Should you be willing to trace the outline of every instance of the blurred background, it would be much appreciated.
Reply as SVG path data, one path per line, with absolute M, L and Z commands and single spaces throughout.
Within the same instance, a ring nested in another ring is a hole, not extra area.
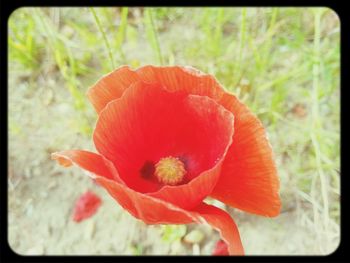
M 163 65 L 190 65 L 214 76 L 229 90 L 238 96 L 263 122 L 275 154 L 281 182 L 282 212 L 277 218 L 266 218 L 242 212 L 211 200 L 213 204 L 228 210 L 237 223 L 247 255 L 322 255 L 332 253 L 340 242 L 339 212 L 340 182 L 340 81 L 339 77 L 340 59 L 340 23 L 335 11 L 325 8 L 20 8 L 13 12 L 8 21 L 8 53 L 9 57 L 8 100 L 9 147 L 8 194 L 8 242 L 15 252 L 21 254 L 69 255 L 78 254 L 146 255 L 161 254 L 210 255 L 220 235 L 207 225 L 147 225 L 128 214 L 102 189 L 97 186 L 78 168 L 63 169 L 50 159 L 50 152 L 74 148 L 93 150 L 92 133 L 97 116 L 84 93 L 102 76 L 120 65 L 127 64 L 134 68 L 148 64 Z M 79 223 L 71 220 L 75 200 L 89 188 L 102 198 L 102 205 L 94 216 Z

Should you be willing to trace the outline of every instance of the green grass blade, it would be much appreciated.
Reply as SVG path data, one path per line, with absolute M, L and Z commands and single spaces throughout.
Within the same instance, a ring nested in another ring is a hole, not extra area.
M 152 12 L 153 12 L 152 9 L 148 8 L 146 8 L 145 11 L 145 20 L 146 34 L 149 41 L 152 47 L 155 51 L 157 55 L 159 64 L 162 65 L 163 65 L 163 58 L 161 50 L 157 32 L 154 22 Z
M 113 53 L 106 35 L 102 27 L 99 19 L 94 9 L 94 8 L 91 7 L 89 8 L 91 12 L 92 13 L 98 28 L 104 40 L 105 45 L 107 49 L 111 64 L 112 70 L 115 69 L 115 66 L 113 57 Z
M 122 45 L 124 41 L 127 27 L 128 23 L 127 19 L 128 17 L 128 7 L 123 7 L 121 11 L 121 21 L 117 35 L 116 40 L 116 48 L 120 53 L 121 56 L 124 63 L 126 63 L 126 58 L 124 53 L 122 49 Z

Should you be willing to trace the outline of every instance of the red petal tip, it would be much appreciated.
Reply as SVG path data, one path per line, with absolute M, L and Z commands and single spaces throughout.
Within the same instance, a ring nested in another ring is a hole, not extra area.
M 52 153 L 51 155 L 51 159 L 54 160 L 56 160 L 61 166 L 68 167 L 72 165 L 72 162 L 68 159 L 62 156 L 61 157 L 59 153 Z

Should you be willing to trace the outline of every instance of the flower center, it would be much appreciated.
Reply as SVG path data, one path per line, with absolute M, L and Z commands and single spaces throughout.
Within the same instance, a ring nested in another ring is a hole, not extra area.
M 155 166 L 155 174 L 158 180 L 162 183 L 169 185 L 176 185 L 180 183 L 183 179 L 186 172 L 185 168 L 184 163 L 177 158 L 169 156 L 170 157 L 162 158 L 159 161 Z

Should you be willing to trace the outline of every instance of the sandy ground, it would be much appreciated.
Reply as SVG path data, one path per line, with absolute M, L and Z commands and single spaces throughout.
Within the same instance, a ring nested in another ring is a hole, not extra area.
M 77 148 L 93 150 L 93 142 L 77 132 L 77 121 L 79 117 L 74 109 L 72 100 L 67 90 L 60 86 L 56 79 L 42 75 L 33 83 L 28 77 L 18 78 L 10 78 L 9 91 L 9 117 L 13 127 L 9 135 L 9 151 L 8 200 L 9 204 L 8 217 L 8 241 L 12 249 L 19 254 L 69 255 L 84 254 L 92 255 L 153 254 L 210 254 L 219 237 L 217 232 L 204 225 L 188 225 L 187 232 L 197 228 L 206 236 L 200 244 L 187 244 L 183 242 L 168 243 L 162 239 L 162 227 L 158 225 L 147 225 L 128 214 L 103 189 L 96 185 L 78 168 L 65 169 L 50 160 L 50 153 L 59 150 Z M 310 209 L 306 206 L 302 207 L 295 206 L 291 200 L 288 205 L 284 204 L 281 215 L 274 219 L 247 214 L 233 209 L 229 210 L 239 227 L 243 244 L 247 255 L 310 254 L 328 254 L 337 247 L 339 239 L 339 229 L 336 225 L 327 250 L 318 247 L 315 241 L 316 237 L 310 229 L 310 222 L 301 216 L 300 209 Z M 72 222 L 72 211 L 75 200 L 89 188 L 101 197 L 103 204 L 94 216 L 80 223 Z

